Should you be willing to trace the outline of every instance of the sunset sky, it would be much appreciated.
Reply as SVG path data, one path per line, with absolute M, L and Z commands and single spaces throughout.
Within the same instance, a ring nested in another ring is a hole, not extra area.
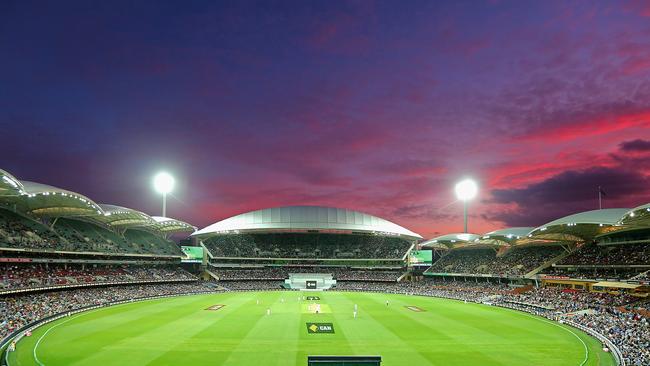
M 605 207 L 632 207 L 650 202 L 650 1 L 300 1 L 105 1 L 0 1 L 0 166 L 20 179 L 41 182 L 85 194 L 99 203 L 109 203 L 160 214 L 160 198 L 151 188 L 151 177 L 162 169 L 175 175 L 179 184 L 168 204 L 168 215 L 202 227 L 237 213 L 274 206 L 321 205 L 354 209 L 387 218 L 427 237 L 462 230 L 462 205 L 454 199 L 453 184 L 464 177 L 474 177 L 480 184 L 479 196 L 470 205 L 469 231 L 480 233 L 511 226 L 536 226 L 569 213 L 598 208 L 597 187 L 603 186 Z

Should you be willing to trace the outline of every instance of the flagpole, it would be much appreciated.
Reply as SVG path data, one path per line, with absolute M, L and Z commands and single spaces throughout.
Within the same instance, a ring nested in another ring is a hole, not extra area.
M 602 191 L 601 186 L 598 186 L 598 194 L 599 206 L 599 210 L 603 209 L 602 208 Z

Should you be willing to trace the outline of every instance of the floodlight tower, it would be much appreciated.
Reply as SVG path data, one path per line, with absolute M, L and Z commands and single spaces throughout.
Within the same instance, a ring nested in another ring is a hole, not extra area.
M 154 188 L 158 193 L 162 194 L 163 199 L 162 208 L 162 216 L 166 218 L 166 198 L 167 194 L 171 192 L 174 188 L 175 182 L 174 178 L 168 173 L 164 172 L 160 172 L 154 176 L 153 182 Z
M 455 194 L 459 200 L 463 201 L 464 219 L 464 232 L 467 233 L 468 231 L 468 215 L 467 213 L 468 201 L 472 199 L 476 196 L 478 191 L 478 187 L 475 181 L 471 179 L 465 179 L 455 184 Z

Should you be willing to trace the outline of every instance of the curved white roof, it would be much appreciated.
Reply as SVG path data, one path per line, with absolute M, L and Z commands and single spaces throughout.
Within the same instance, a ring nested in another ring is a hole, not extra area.
M 350 231 L 404 236 L 421 239 L 420 235 L 387 220 L 361 212 L 346 209 L 315 206 L 286 206 L 288 207 L 269 208 L 245 213 L 228 218 L 206 227 L 191 235 L 196 236 L 207 236 L 217 234 L 240 232 L 288 231 L 297 230 Z
M 156 216 L 152 216 L 152 219 L 156 222 L 151 226 L 158 230 L 165 233 L 173 233 L 192 232 L 196 231 L 197 228 L 186 222 L 172 218 Z
M 533 229 L 532 227 L 514 227 L 510 228 L 502 229 L 490 232 L 483 235 L 475 241 L 478 243 L 491 244 L 514 244 L 517 240 L 521 238 L 525 238 Z
M 574 241 L 590 239 L 597 235 L 619 229 L 618 224 L 620 218 L 630 209 L 622 208 L 613 208 L 609 209 L 593 210 L 570 215 L 554 220 L 531 231 L 528 237 L 537 237 L 545 239 L 554 240 Z
M 9 195 L 19 195 L 24 193 L 24 188 L 21 182 L 12 175 L 4 170 L 0 169 L 0 196 Z
M 78 193 L 55 187 L 39 183 L 27 181 L 22 181 L 25 193 L 18 198 L 17 201 L 23 211 L 36 215 L 43 216 L 92 216 L 101 215 L 104 213 L 100 206 L 87 197 Z
M 646 225 L 650 224 L 650 203 L 649 203 L 634 208 L 625 213 L 620 219 L 620 224 L 629 225 Z
M 598 224 L 611 225 L 616 224 L 619 220 L 630 209 L 622 208 L 610 208 L 612 209 L 591 210 L 570 215 L 554 220 L 542 226 L 543 227 L 548 227 L 567 224 Z
M 513 236 L 518 236 L 522 237 L 527 235 L 532 229 L 533 231 L 533 227 L 511 227 L 513 228 L 509 228 L 492 231 L 485 234 L 482 236 L 506 236 L 504 237 Z
M 154 223 L 154 220 L 148 215 L 139 211 L 119 206 L 107 204 L 100 204 L 100 206 L 105 213 L 102 215 L 98 215 L 95 219 L 111 226 L 140 226 Z
M 447 234 L 433 238 L 422 243 L 421 242 L 421 246 L 426 248 L 439 246 L 440 245 L 444 245 L 448 247 L 452 247 L 458 245 L 472 243 L 481 236 L 476 234 L 466 233 L 453 233 L 451 234 Z

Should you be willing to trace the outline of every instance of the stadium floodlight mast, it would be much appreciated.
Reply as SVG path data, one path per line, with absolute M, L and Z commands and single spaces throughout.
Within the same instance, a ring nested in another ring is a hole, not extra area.
M 467 233 L 468 231 L 468 218 L 467 211 L 468 201 L 472 199 L 476 196 L 478 191 L 478 187 L 475 181 L 471 179 L 465 179 L 455 184 L 455 191 L 457 199 L 463 201 L 464 219 L 464 232 Z
M 174 188 L 175 182 L 174 178 L 168 173 L 164 172 L 160 172 L 154 176 L 153 182 L 154 188 L 158 193 L 162 194 L 163 199 L 162 208 L 162 216 L 166 218 L 166 198 L 167 194 L 171 192 Z

